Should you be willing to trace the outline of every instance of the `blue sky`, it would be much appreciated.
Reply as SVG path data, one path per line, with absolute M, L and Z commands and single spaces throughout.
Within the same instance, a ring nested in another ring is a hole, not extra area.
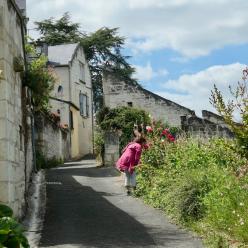
M 248 45 L 248 17 L 247 13 L 248 1 L 244 0 L 139 0 L 72 0 L 68 1 L 64 0 L 27 0 L 28 15 L 30 19 L 28 28 L 33 29 L 33 21 L 51 17 L 60 17 L 64 12 L 70 11 L 73 21 L 81 23 L 82 29 L 87 31 L 92 32 L 103 26 L 120 28 L 120 34 L 126 37 L 126 45 L 123 52 L 133 57 L 128 61 L 137 68 L 135 76 L 145 88 L 164 97 L 194 110 L 201 116 L 201 109 L 214 110 L 209 103 L 209 99 L 214 82 L 227 98 L 229 97 L 228 90 L 228 85 L 234 85 L 242 78 L 242 71 L 248 63 L 247 59 Z M 30 30 L 31 35 L 37 35 Z

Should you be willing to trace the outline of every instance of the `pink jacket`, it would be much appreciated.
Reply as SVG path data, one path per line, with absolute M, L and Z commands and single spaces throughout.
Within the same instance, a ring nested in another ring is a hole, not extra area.
M 116 164 L 117 169 L 121 170 L 119 171 L 123 171 L 127 170 L 131 173 L 133 173 L 134 169 L 135 166 L 139 164 L 140 159 L 142 150 L 142 148 L 141 144 L 134 142 L 130 142 L 123 150 L 123 152 L 121 156 L 118 160 Z

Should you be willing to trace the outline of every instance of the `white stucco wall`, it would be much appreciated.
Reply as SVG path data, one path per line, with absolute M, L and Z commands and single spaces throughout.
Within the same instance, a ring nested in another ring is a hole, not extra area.
M 92 117 L 92 87 L 90 73 L 87 61 L 86 60 L 83 50 L 80 46 L 71 63 L 71 71 L 70 71 L 72 91 L 72 96 L 71 100 L 79 109 L 80 107 L 79 100 L 79 96 L 80 92 L 87 95 L 89 98 L 89 116 L 85 117 L 81 116 L 79 111 L 77 111 L 77 118 L 76 118 L 78 126 L 77 130 L 79 131 L 74 135 L 78 135 L 78 149 L 79 153 L 78 156 L 80 157 L 89 153 L 93 153 L 93 144 L 92 140 L 93 136 Z M 83 76 L 84 82 L 80 81 L 82 71 L 80 68 L 80 63 L 84 64 L 84 74 Z
M 92 139 L 93 139 L 92 116 L 92 90 L 90 73 L 88 65 L 82 48 L 78 46 L 78 48 L 73 55 L 71 61 L 68 61 L 68 66 L 59 66 L 54 68 L 58 80 L 55 85 L 52 95 L 56 98 L 66 101 L 71 102 L 76 108 L 71 105 L 70 109 L 68 104 L 59 102 L 60 101 L 52 100 L 50 102 L 52 106 L 52 111 L 55 112 L 59 109 L 61 113 L 61 123 L 69 124 L 69 109 L 73 111 L 73 120 L 74 128 L 71 132 L 72 151 L 72 155 L 74 158 L 81 157 L 85 155 L 93 152 L 93 144 Z M 87 95 L 89 98 L 89 117 L 84 117 L 80 115 L 80 111 L 75 108 L 80 109 L 79 96 L 80 92 Z M 58 88 L 61 84 L 63 88 L 63 95 L 58 94 Z M 79 64 L 84 65 L 84 69 L 83 71 Z

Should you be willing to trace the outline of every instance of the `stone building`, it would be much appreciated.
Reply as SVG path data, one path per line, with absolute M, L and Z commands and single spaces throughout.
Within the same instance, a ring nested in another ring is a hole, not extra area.
M 181 126 L 181 121 L 180 116 L 190 115 L 194 115 L 194 111 L 189 109 L 174 102 L 166 99 L 151 92 L 145 89 L 138 84 L 121 81 L 112 76 L 110 72 L 106 72 L 103 81 L 103 87 L 104 103 L 106 107 L 114 108 L 120 106 L 128 106 L 143 109 L 150 113 L 152 117 L 157 120 L 161 120 L 168 123 L 173 126 Z
M 53 66 L 57 77 L 57 82 L 52 93 L 51 106 L 52 104 L 52 111 L 60 115 L 61 123 L 69 127 L 70 137 L 70 154 L 73 159 L 82 157 L 84 155 L 93 153 L 93 126 L 92 89 L 91 78 L 88 64 L 86 60 L 82 46 L 79 44 L 62 44 L 64 45 L 49 46 L 47 49 L 49 64 Z
M 25 96 L 28 91 L 22 85 L 22 79 L 21 74 L 25 69 L 24 41 L 25 31 L 25 20 L 21 12 L 14 0 L 0 0 L 0 202 L 7 204 L 12 207 L 16 216 L 22 216 L 25 204 L 25 197 L 32 170 L 32 150 L 30 120 L 30 116 L 26 110 Z M 25 1 L 18 1 L 18 3 L 25 7 Z
M 221 117 L 209 111 L 203 110 L 202 113 L 202 118 L 200 118 L 196 116 L 181 116 L 181 129 L 195 137 L 200 137 L 207 138 L 215 136 L 229 138 L 233 138 L 234 136 Z
M 209 111 L 203 110 L 202 113 L 202 118 L 196 116 L 194 111 L 189 109 L 174 102 L 157 95 L 141 87 L 138 83 L 126 82 L 118 80 L 108 71 L 106 71 L 103 82 L 103 88 L 104 102 L 105 106 L 112 108 L 120 106 L 128 106 L 142 109 L 148 112 L 156 120 L 161 120 L 173 126 L 181 127 L 185 131 L 195 136 L 212 137 L 212 136 L 233 137 L 232 133 L 224 122 L 223 118 Z

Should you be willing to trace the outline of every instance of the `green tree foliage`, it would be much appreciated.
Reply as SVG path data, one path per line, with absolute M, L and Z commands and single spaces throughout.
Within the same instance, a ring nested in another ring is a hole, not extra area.
M 243 71 L 243 82 L 239 82 L 235 90 L 233 90 L 229 85 L 231 96 L 232 94 L 233 99 L 228 101 L 227 103 L 225 102 L 222 94 L 220 90 L 215 85 L 211 95 L 210 102 L 216 109 L 223 118 L 235 135 L 242 153 L 248 158 L 248 91 L 247 84 L 248 68 Z M 241 123 L 236 123 L 233 116 L 238 113 L 241 118 Z
M 79 42 L 82 34 L 80 33 L 79 28 L 80 27 L 78 23 L 73 23 L 70 21 L 70 17 L 68 13 L 65 13 L 60 19 L 56 20 L 53 18 L 46 19 L 40 22 L 34 22 L 37 26 L 37 30 L 40 32 L 41 36 L 41 40 L 48 44 L 53 45 L 57 45 L 63 43 L 68 43 Z
M 125 38 L 118 35 L 118 28 L 110 28 L 104 27 L 92 33 L 81 32 L 79 23 L 72 23 L 70 20 L 70 15 L 66 12 L 60 19 L 56 20 L 53 18 L 47 19 L 40 22 L 36 22 L 37 29 L 41 35 L 40 40 L 45 42 L 50 45 L 56 45 L 66 43 L 79 42 L 83 46 L 90 68 L 93 86 L 95 109 L 100 109 L 103 105 L 103 98 L 102 96 L 103 92 L 102 88 L 103 72 L 107 69 L 112 71 L 115 76 L 129 81 L 136 82 L 132 77 L 132 73 L 134 72 L 134 68 L 130 66 L 128 62 L 127 63 L 128 56 L 124 56 L 121 52 L 125 42 Z
M 27 65 L 27 70 L 25 75 L 25 79 L 24 81 L 26 86 L 30 88 L 32 92 L 32 96 L 33 104 L 35 111 L 47 111 L 49 108 L 49 96 L 54 86 L 56 80 L 56 76 L 52 68 L 48 67 L 47 69 L 47 57 L 44 55 L 38 56 L 33 45 L 26 43 L 26 52 L 30 59 Z
M 106 107 L 97 113 L 97 123 L 100 127 L 102 130 L 107 131 L 112 130 L 117 131 L 121 131 L 120 143 L 120 147 L 121 149 L 129 142 L 133 139 L 133 135 L 134 125 L 145 126 L 150 123 L 150 118 L 146 112 L 142 110 L 128 107 L 120 107 L 112 109 L 106 108 Z

